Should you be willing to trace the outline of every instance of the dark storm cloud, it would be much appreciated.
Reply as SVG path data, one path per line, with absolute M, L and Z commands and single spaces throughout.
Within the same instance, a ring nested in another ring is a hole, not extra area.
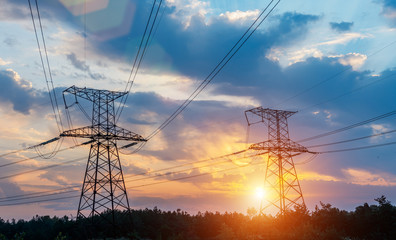
M 350 31 L 354 23 L 352 22 L 346 22 L 342 21 L 344 22 L 338 22 L 340 23 L 335 22 L 331 22 L 329 23 L 332 29 L 338 32 L 343 32 Z

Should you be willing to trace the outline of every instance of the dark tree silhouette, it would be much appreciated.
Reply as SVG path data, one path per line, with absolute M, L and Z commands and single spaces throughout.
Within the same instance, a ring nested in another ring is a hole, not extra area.
M 251 208 L 249 216 L 238 213 L 200 212 L 195 215 L 191 215 L 184 211 L 162 211 L 157 208 L 151 209 L 133 210 L 129 212 L 115 212 L 118 224 L 114 229 L 112 225 L 105 221 L 103 217 L 97 216 L 93 219 L 86 219 L 72 220 L 67 217 L 34 216 L 30 221 L 12 219 L 5 221 L 0 218 L 0 240 L 11 239 L 49 239 L 53 240 L 78 239 L 103 239 L 107 238 L 114 239 L 121 238 L 125 239 L 182 240 L 186 239 L 193 240 L 224 240 L 289 239 L 302 240 L 325 239 L 331 240 L 336 239 L 396 239 L 396 208 L 384 196 L 375 199 L 377 205 L 370 205 L 366 203 L 349 212 L 334 207 L 330 204 L 321 203 L 311 212 L 303 206 L 296 206 L 294 210 L 278 216 L 270 216 L 266 215 L 256 216 Z M 104 215 L 113 213 L 105 212 Z

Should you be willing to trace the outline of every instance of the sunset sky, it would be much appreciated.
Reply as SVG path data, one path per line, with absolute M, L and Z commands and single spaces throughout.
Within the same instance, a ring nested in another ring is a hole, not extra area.
M 247 142 L 247 123 L 243 111 L 259 106 L 299 112 L 289 118 L 290 139 L 296 141 L 345 127 L 396 110 L 396 0 L 308 0 L 292 1 L 282 0 L 275 9 L 227 65 L 186 109 L 162 131 L 149 140 L 141 151 L 130 155 L 134 148 L 122 150 L 121 159 L 131 207 L 136 209 L 157 207 L 166 210 L 182 209 L 194 214 L 199 211 L 244 212 L 250 207 L 260 207 L 255 190 L 263 185 L 265 164 L 249 166 L 250 160 L 217 159 L 203 162 L 203 160 L 242 150 L 250 144 L 267 140 L 267 130 L 264 124 L 251 125 Z M 233 46 L 270 1 L 246 0 L 163 0 L 153 35 L 118 125 L 147 137 L 183 103 Z M 68 129 L 61 91 L 71 86 L 124 91 L 153 1 L 149 0 L 85 0 L 38 0 L 50 66 L 65 129 Z M 29 8 L 28 0 L 2 0 L 0 10 L 0 155 L 48 140 L 59 135 L 47 90 Z M 321 201 L 349 211 L 365 202 L 372 204 L 375 198 L 385 195 L 392 203 L 396 203 L 396 144 L 387 146 L 319 155 L 310 162 L 311 154 L 302 154 L 294 159 L 306 203 L 311 211 Z M 10 201 L 7 197 L 82 184 L 89 147 L 84 146 L 59 153 L 52 159 L 37 158 L 6 166 L 2 165 L 38 155 L 34 149 L 0 157 L 0 218 L 30 218 L 37 214 L 76 216 L 78 200 L 79 191 L 44 197 Z M 313 151 L 320 152 L 396 142 L 396 132 L 340 144 L 311 148 L 312 146 L 368 136 L 396 129 L 396 114 L 380 120 L 329 136 L 300 143 Z M 82 127 L 91 124 L 76 106 L 70 109 L 74 127 Z M 18 174 L 75 159 L 82 159 L 61 166 Z M 171 167 L 191 163 L 183 167 L 160 171 L 142 176 L 132 175 Z M 72 147 L 75 142 L 66 138 L 60 149 Z M 50 144 L 40 149 L 42 153 L 50 152 L 57 144 Z M 208 175 L 154 184 L 168 180 L 192 176 L 204 173 Z M 22 203 L 47 199 L 58 199 L 52 201 L 29 204 Z M 86 101 L 81 104 L 90 113 L 93 107 Z M 1 206 L 16 203 L 20 205 Z

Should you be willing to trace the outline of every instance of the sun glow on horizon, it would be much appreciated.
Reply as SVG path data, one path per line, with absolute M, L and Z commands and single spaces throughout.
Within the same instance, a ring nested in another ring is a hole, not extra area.
M 256 198 L 260 199 L 260 200 L 264 198 L 266 195 L 266 194 L 263 188 L 261 187 L 257 187 L 255 193 Z

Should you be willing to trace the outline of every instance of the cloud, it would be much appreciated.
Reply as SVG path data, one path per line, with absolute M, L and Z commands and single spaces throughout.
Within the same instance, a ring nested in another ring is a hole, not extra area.
M 362 185 L 383 186 L 396 186 L 396 176 L 388 173 L 383 172 L 377 173 L 373 173 L 367 170 L 359 169 L 347 168 L 349 169 L 343 169 L 343 171 L 347 178 L 347 181 L 354 184 Z
M 253 21 L 259 16 L 260 12 L 258 9 L 254 10 L 242 11 L 238 10 L 233 12 L 226 11 L 228 12 L 222 13 L 218 16 L 226 18 L 229 22 L 236 23 L 234 22 L 243 23 L 249 21 Z
M 17 20 L 25 19 L 29 19 L 30 15 L 29 9 L 30 8 L 26 7 L 26 2 L 19 1 L 11 1 L 7 0 L 7 4 L 2 4 L 2 6 L 0 9 L 0 20 L 4 21 Z
M 294 51 L 291 51 L 287 49 L 275 48 L 271 48 L 271 50 L 267 53 L 266 58 L 270 59 L 272 61 L 276 62 L 280 62 L 282 57 L 286 57 L 288 61 L 288 65 L 291 65 L 295 63 L 304 61 L 308 58 L 310 57 L 319 58 L 323 57 L 324 55 L 319 49 L 315 48 L 305 48 Z
M 12 47 L 18 44 L 19 43 L 17 39 L 13 37 L 9 37 L 5 38 L 3 42 L 7 45 L 11 47 Z
M 0 197 L 4 198 L 5 197 L 9 197 L 11 196 L 24 194 L 27 192 L 25 192 L 22 190 L 21 190 L 20 186 L 15 183 L 7 181 L 8 180 L 2 180 L 0 184 Z
M 384 133 L 385 132 L 390 131 L 392 130 L 385 125 L 381 124 L 371 124 L 369 127 L 371 128 L 372 132 L 373 135 L 378 134 Z M 382 140 L 387 139 L 392 137 L 389 135 L 381 135 L 379 136 L 371 137 L 370 140 L 371 143 L 375 143 L 377 144 Z
M 0 100 L 3 102 L 8 102 L 12 104 L 14 110 L 24 114 L 29 114 L 29 112 L 32 108 L 37 100 L 41 98 L 42 93 L 33 89 L 31 83 L 21 78 L 18 73 L 10 69 L 7 70 L 0 70 L 0 79 L 2 86 L 0 89 Z
M 102 80 L 107 78 L 102 74 L 97 73 L 93 73 L 90 68 L 85 62 L 78 59 L 77 58 L 74 52 L 66 55 L 67 58 L 74 67 L 82 71 L 87 72 L 90 77 L 94 80 Z
M 206 15 L 210 12 L 210 3 L 205 1 L 195 0 L 168 0 L 170 1 L 166 1 L 167 6 L 174 9 L 171 15 L 172 18 L 182 22 L 183 25 L 185 29 L 190 27 L 192 22 L 194 18 L 200 18 L 205 19 Z
M 336 37 L 333 39 L 317 44 L 318 46 L 329 45 L 347 44 L 348 43 L 351 41 L 359 39 L 363 39 L 368 38 L 373 36 L 365 34 L 357 33 L 345 33 L 341 35 Z
M 7 65 L 12 63 L 10 61 L 6 61 L 1 58 L 0 59 L 0 66 L 2 66 Z
M 335 22 L 331 22 L 329 23 L 332 29 L 338 32 L 343 32 L 350 31 L 354 23 L 352 22 L 346 22 L 342 21 L 344 22 L 338 22 L 340 23 Z
M 390 20 L 394 21 L 396 20 L 396 4 L 394 0 L 379 0 L 380 4 L 381 2 L 383 6 L 383 9 L 382 14 L 387 18 L 392 19 Z
M 367 56 L 363 54 L 357 53 L 347 53 L 349 54 L 335 56 L 342 65 L 347 66 L 352 66 L 353 70 L 356 70 L 363 66 L 366 60 L 367 60 Z M 329 56 L 332 57 L 333 57 L 333 56 Z

